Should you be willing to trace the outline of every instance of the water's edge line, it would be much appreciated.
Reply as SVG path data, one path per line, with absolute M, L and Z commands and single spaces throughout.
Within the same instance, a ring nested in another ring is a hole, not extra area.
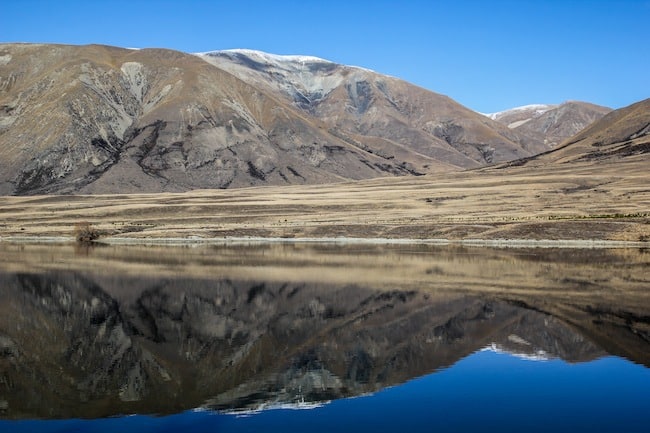
M 316 237 L 294 238 L 272 237 L 232 237 L 214 238 L 192 237 L 164 238 L 146 238 L 108 237 L 97 240 L 98 244 L 117 245 L 172 246 L 222 245 L 261 244 L 273 243 L 296 244 L 367 244 L 390 245 L 458 245 L 484 247 L 531 248 L 650 248 L 650 242 L 605 240 L 594 239 L 590 240 L 578 239 L 559 240 L 547 239 L 538 240 L 532 239 L 457 239 L 433 238 L 427 239 L 405 238 L 367 238 L 345 237 Z M 8 236 L 0 238 L 0 242 L 28 244 L 61 244 L 74 243 L 75 239 L 70 237 Z

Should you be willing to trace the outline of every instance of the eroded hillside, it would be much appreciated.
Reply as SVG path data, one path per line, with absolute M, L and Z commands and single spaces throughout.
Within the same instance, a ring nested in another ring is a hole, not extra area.
M 417 175 L 461 169 L 528 156 L 543 150 L 505 127 L 463 107 L 448 98 L 374 72 L 321 61 L 280 62 L 292 71 L 277 74 L 268 64 L 255 63 L 243 54 L 232 57 L 209 55 L 199 56 L 161 49 L 132 50 L 105 46 L 81 46 L 5 44 L 0 49 L 0 194 L 173 192 L 209 188 L 228 188 L 261 185 L 311 184 L 389 176 Z

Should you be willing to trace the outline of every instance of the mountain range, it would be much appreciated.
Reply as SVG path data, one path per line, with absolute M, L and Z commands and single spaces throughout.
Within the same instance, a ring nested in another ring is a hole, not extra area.
M 638 167 L 645 167 L 647 160 L 647 155 L 650 151 L 650 98 L 626 107 L 612 111 L 550 151 L 504 164 L 503 167 L 527 165 L 529 167 L 547 166 L 548 164 L 587 163 L 618 163 L 623 161 L 634 164 Z
M 541 104 L 529 105 L 486 115 L 490 118 L 506 125 L 513 130 L 542 142 L 552 148 L 581 131 L 585 128 L 611 111 L 609 108 L 578 101 L 568 101 L 558 105 L 551 105 Z
M 379 73 L 308 56 L 278 56 L 250 50 L 233 50 L 191 54 L 162 49 L 128 49 L 96 45 L 80 46 L 26 44 L 0 44 L 0 195 L 23 195 L 58 193 L 91 193 L 171 192 L 210 188 L 229 188 L 262 185 L 312 184 L 379 177 L 442 173 L 531 157 L 549 151 L 578 130 L 609 111 L 586 103 L 566 103 L 514 121 L 511 115 L 481 115 L 444 96 Z

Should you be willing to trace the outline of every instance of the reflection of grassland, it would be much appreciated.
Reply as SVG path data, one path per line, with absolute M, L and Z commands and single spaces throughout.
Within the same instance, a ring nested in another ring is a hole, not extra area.
M 615 164 L 560 164 L 545 168 L 511 167 L 507 169 L 492 169 L 432 176 L 394 178 L 326 185 L 209 190 L 183 193 L 81 196 L 0 197 L 0 236 L 72 236 L 72 228 L 78 221 L 87 221 L 107 236 L 138 238 L 194 237 L 213 238 L 254 236 L 288 238 L 320 237 L 488 239 L 601 239 L 639 241 L 650 239 L 650 190 L 647 186 L 647 165 L 632 158 Z
M 96 281 L 101 281 L 112 297 L 130 299 L 152 284 L 142 285 L 124 283 L 144 278 L 166 280 L 218 280 L 304 284 L 320 284 L 330 287 L 344 287 L 352 293 L 362 287 L 390 291 L 417 291 L 434 300 L 469 297 L 500 300 L 557 317 L 596 340 L 613 353 L 619 353 L 649 365 L 648 350 L 650 343 L 650 279 L 650 255 L 645 249 L 507 249 L 425 245 L 317 244 L 265 244 L 189 247 L 50 245 L 21 245 L 0 243 L 0 274 L 70 271 L 77 271 Z M 118 275 L 121 279 L 119 284 L 111 284 Z
M 588 299 L 596 305 L 600 302 L 620 302 L 631 295 L 637 298 L 631 305 L 650 307 L 650 277 L 647 273 L 650 256 L 644 249 L 504 249 L 480 247 L 417 245 L 392 245 L 264 244 L 195 247 L 105 246 L 97 247 L 0 244 L 3 260 L 0 271 L 31 271 L 61 269 L 82 270 L 97 274 L 153 275 L 163 277 L 221 278 L 299 282 L 303 281 L 338 284 L 342 283 L 375 287 L 443 291 L 545 296 L 568 300 Z

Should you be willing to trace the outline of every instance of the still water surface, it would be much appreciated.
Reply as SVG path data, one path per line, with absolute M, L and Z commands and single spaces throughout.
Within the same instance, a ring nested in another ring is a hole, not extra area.
M 211 431 L 374 431 L 574 431 L 648 432 L 650 414 L 650 253 L 637 250 L 539 250 L 411 246 L 275 245 L 183 248 L 110 247 L 83 249 L 69 247 L 0 245 L 0 431 Z

